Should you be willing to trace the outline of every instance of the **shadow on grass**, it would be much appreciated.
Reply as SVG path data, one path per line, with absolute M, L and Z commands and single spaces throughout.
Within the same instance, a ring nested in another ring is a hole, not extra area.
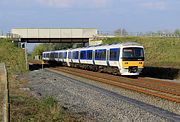
M 142 72 L 141 76 L 144 77 L 149 77 L 163 79 L 168 79 L 172 80 L 175 79 L 180 78 L 180 69 L 172 68 L 155 67 L 145 67 Z

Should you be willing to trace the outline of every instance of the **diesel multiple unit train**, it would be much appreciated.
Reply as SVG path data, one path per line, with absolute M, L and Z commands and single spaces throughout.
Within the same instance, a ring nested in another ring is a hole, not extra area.
M 92 46 L 80 48 L 63 50 L 51 51 L 43 52 L 42 57 L 43 61 L 50 63 L 54 63 L 55 62 L 67 65 L 68 66 L 81 68 L 89 70 L 98 71 L 109 72 L 114 74 L 127 75 L 137 75 L 141 72 L 144 67 L 144 47 L 141 45 L 137 43 L 133 42 L 124 42 L 126 43 L 122 43 L 107 45 L 102 45 Z

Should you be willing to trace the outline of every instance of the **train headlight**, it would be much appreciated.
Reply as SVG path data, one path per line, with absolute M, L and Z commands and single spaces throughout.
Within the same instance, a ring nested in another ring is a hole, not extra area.
M 142 62 L 139 62 L 139 64 L 142 64 Z
M 128 64 L 128 62 L 125 62 L 125 64 Z

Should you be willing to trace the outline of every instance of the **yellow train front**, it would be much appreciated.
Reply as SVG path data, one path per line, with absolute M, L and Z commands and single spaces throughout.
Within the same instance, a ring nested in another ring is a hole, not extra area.
M 119 68 L 121 76 L 122 75 L 139 75 L 144 67 L 144 50 L 143 46 L 138 46 L 136 45 L 126 46 L 125 45 L 121 47 L 120 60 L 120 68 Z

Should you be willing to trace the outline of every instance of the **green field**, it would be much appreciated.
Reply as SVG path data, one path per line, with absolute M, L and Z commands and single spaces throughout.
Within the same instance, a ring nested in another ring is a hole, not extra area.
M 103 40 L 104 45 L 105 44 L 109 44 L 123 42 L 131 41 L 133 42 L 137 42 L 143 45 L 145 49 L 145 65 L 148 66 L 169 67 L 176 68 L 180 68 L 180 38 L 176 38 L 168 37 L 170 38 L 164 37 L 116 37 L 112 38 L 107 38 Z

